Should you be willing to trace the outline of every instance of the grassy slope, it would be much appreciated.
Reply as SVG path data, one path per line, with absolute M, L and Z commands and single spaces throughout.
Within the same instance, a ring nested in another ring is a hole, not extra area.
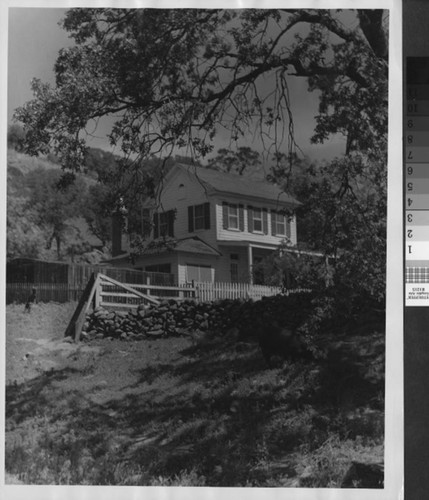
M 8 351 L 6 425 L 6 470 L 10 478 L 33 484 L 95 484 L 338 487 L 351 461 L 383 461 L 383 385 L 374 373 L 377 369 L 382 340 L 360 343 L 362 355 L 355 364 L 346 348 L 336 352 L 334 362 L 296 362 L 268 370 L 256 345 L 205 336 L 194 342 L 187 338 L 170 338 L 153 341 L 127 342 L 101 340 L 91 344 L 63 349 L 61 339 L 71 311 L 71 305 L 38 304 L 29 316 L 25 314 L 22 306 L 8 306 L 7 311 L 7 347 Z
M 45 170 L 61 170 L 60 165 L 43 157 L 32 157 L 9 148 L 7 156 L 8 178 L 8 198 L 13 198 L 26 200 L 29 195 L 28 189 L 23 181 L 26 174 L 34 170 L 41 168 Z M 100 240 L 92 234 L 84 218 L 77 214 L 76 217 L 72 218 L 67 221 L 70 235 L 66 235 L 63 247 L 67 247 L 68 243 L 75 243 L 77 238 L 78 241 L 85 242 L 90 246 L 96 247 L 101 245 Z M 39 257 L 45 260 L 58 260 L 55 244 L 49 251 L 41 247 Z M 81 177 L 88 187 L 96 183 L 94 176 L 88 175 L 81 173 Z

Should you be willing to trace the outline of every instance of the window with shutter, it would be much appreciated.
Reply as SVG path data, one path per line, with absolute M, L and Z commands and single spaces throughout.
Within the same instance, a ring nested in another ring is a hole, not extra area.
M 239 213 L 238 206 L 233 204 L 228 204 L 230 205 L 227 205 L 228 210 L 227 225 L 228 229 L 239 229 Z
M 262 232 L 262 210 L 259 208 L 253 208 L 252 213 L 252 217 L 253 231 L 258 232 Z
M 170 210 L 170 211 L 158 213 L 155 213 L 153 218 L 154 228 L 154 238 L 163 237 L 167 236 L 174 237 L 174 223 L 175 215 L 174 210 Z
M 272 211 L 271 214 L 272 230 L 272 234 L 276 236 L 285 236 L 287 235 L 286 230 L 286 219 L 285 215 L 282 214 L 277 212 Z
M 202 204 L 188 207 L 188 226 L 189 232 L 191 232 L 199 230 L 210 229 L 210 203 L 206 203 Z

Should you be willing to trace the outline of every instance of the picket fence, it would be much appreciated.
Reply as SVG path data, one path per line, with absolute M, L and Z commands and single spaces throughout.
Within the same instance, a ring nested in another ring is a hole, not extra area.
M 195 282 L 196 292 L 196 296 L 200 302 L 208 302 L 223 299 L 248 299 L 259 300 L 265 296 L 272 296 L 282 293 L 282 288 L 273 286 L 258 285 L 246 283 L 233 283 L 211 282 Z
M 179 300 L 192 299 L 201 302 L 209 302 L 224 299 L 246 299 L 259 300 L 265 296 L 271 296 L 279 294 L 288 294 L 307 290 L 296 289 L 288 290 L 273 286 L 257 285 L 246 283 L 195 282 L 179 286 L 139 285 L 128 283 L 124 284 L 155 298 L 175 298 Z M 36 288 L 37 302 L 57 302 L 62 303 L 72 301 L 79 301 L 85 287 L 59 283 L 37 283 L 33 284 L 23 283 L 6 283 L 6 303 L 25 303 L 31 292 L 33 287 Z M 112 285 L 106 284 L 103 294 L 105 297 L 104 301 L 116 302 L 115 296 L 119 291 Z M 113 298 L 107 298 L 110 294 Z

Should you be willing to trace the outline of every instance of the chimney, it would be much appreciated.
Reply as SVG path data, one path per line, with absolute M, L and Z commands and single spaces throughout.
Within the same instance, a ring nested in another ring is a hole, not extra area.
M 126 252 L 127 242 L 127 236 L 124 231 L 126 228 L 126 224 L 127 220 L 126 217 L 128 213 L 124 205 L 122 197 L 121 197 L 117 206 L 115 210 L 112 214 L 111 234 L 112 240 L 112 257 L 119 255 Z

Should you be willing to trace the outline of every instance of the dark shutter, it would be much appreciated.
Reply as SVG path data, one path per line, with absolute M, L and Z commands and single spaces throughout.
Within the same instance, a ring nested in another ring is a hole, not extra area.
M 275 224 L 275 219 L 274 221 L 275 215 L 275 211 L 271 210 L 271 233 L 273 236 L 276 235 Z
M 154 213 L 153 221 L 154 229 L 154 239 L 158 238 L 159 236 L 159 215 L 158 213 Z
M 263 209 L 262 212 L 262 220 L 263 232 L 264 234 L 268 234 L 268 216 L 267 209 Z
M 226 202 L 222 202 L 223 218 L 223 229 L 227 229 L 228 227 L 228 203 Z
M 204 204 L 204 225 L 205 229 L 210 229 L 210 203 L 208 202 Z
M 248 232 L 253 232 L 253 211 L 252 206 L 248 206 L 247 208 L 248 216 Z
M 193 232 L 194 230 L 194 208 L 193 206 L 189 206 L 188 209 L 188 230 L 189 232 Z
M 286 237 L 290 239 L 291 235 L 291 217 L 287 216 L 286 217 Z
M 142 235 L 145 239 L 146 238 L 150 236 L 151 227 L 150 214 L 150 210 L 148 209 L 143 209 L 142 212 Z
M 168 229 L 167 232 L 168 236 L 173 237 L 174 237 L 174 223 L 175 215 L 174 210 L 171 210 L 167 212 Z
M 243 205 L 238 205 L 239 219 L 239 229 L 240 231 L 244 231 L 244 209 Z

